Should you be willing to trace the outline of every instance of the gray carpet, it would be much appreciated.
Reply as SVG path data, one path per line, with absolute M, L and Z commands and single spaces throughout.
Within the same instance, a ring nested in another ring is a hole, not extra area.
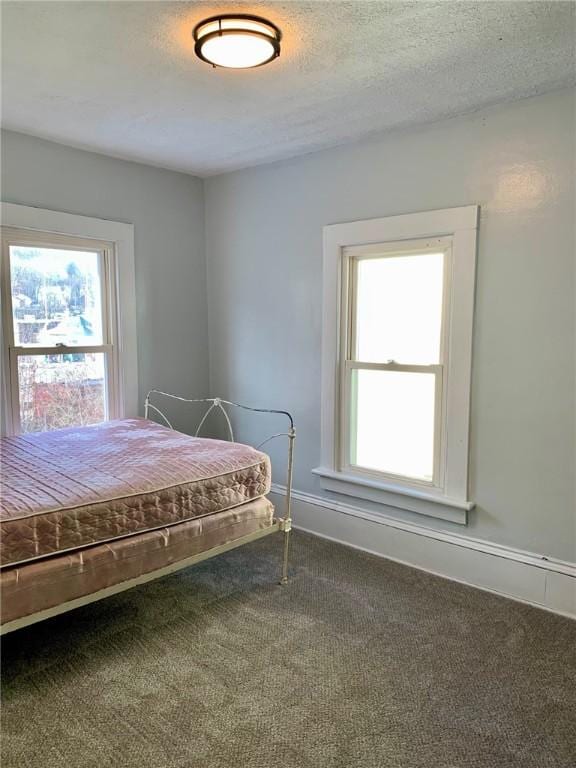
M 287 589 L 276 585 L 281 539 L 274 536 L 181 573 L 5 637 L 3 646 L 2 768 L 205 768 L 573 768 L 576 764 L 576 622 L 565 619 L 302 534 L 294 536 L 293 578 Z

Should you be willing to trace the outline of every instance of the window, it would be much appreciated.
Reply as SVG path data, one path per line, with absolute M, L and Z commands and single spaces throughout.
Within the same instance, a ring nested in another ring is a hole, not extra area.
M 343 467 L 373 476 L 401 479 L 437 486 L 441 485 L 439 456 L 443 382 L 445 295 L 445 262 L 450 256 L 450 240 L 430 241 L 345 248 L 342 261 L 345 296 L 342 335 L 344 345 L 340 387 L 342 394 L 341 426 L 345 436 L 341 442 Z
M 112 297 L 114 288 L 113 249 L 111 244 L 60 236 L 6 229 L 3 234 L 5 257 L 3 282 L 5 286 L 6 328 L 11 388 L 11 414 L 15 432 L 33 432 L 96 423 L 117 416 L 117 346 L 115 342 L 116 325 Z
M 121 352 L 130 336 L 128 332 L 131 321 L 125 309 L 120 313 L 119 289 L 130 304 L 129 280 L 118 281 L 124 270 L 118 269 L 117 254 L 119 250 L 118 241 L 16 227 L 2 227 L 2 311 L 3 381 L 5 416 L 3 427 L 7 433 L 33 432 L 91 424 L 137 412 L 130 400 L 131 383 L 123 370 Z M 3 206 L 14 219 L 15 208 L 35 212 L 34 219 L 43 213 L 75 220 L 76 225 L 94 235 L 90 222 L 98 221 L 97 230 L 118 234 L 118 229 L 131 226 L 15 206 Z
M 317 469 L 323 488 L 463 523 L 472 505 L 468 497 L 468 426 L 477 207 L 469 207 L 328 226 L 325 230 L 323 365 L 322 466 Z

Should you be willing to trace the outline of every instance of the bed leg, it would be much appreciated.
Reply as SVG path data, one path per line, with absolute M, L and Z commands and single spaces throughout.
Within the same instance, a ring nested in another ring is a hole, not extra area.
M 288 523 L 288 527 L 284 528 L 283 531 L 284 540 L 283 545 L 283 551 L 282 570 L 280 582 L 281 585 L 286 585 L 288 582 L 288 573 L 289 551 L 290 527 Z
M 284 517 L 281 521 L 280 527 L 284 535 L 284 540 L 282 570 L 280 584 L 285 586 L 288 582 L 288 568 L 290 531 L 292 526 L 291 511 L 292 478 L 293 474 L 293 456 L 296 433 L 292 422 L 288 435 L 289 442 L 288 445 L 288 460 L 286 490 L 286 503 Z

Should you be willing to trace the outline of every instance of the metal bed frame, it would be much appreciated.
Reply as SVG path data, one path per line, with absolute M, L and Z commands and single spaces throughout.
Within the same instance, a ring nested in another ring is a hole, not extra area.
M 224 406 L 232 407 L 255 413 L 282 415 L 288 419 L 289 425 L 288 431 L 272 434 L 255 448 L 259 448 L 275 438 L 288 437 L 288 449 L 286 499 L 283 516 L 275 519 L 272 525 L 229 542 L 204 551 L 156 570 L 38 612 L 0 624 L 0 636 L 13 631 L 105 598 L 178 571 L 278 531 L 284 535 L 280 584 L 285 585 L 288 581 L 289 543 L 292 524 L 291 515 L 291 499 L 294 445 L 296 434 L 292 415 L 285 411 L 270 409 L 253 408 L 220 398 L 188 399 L 158 390 L 150 390 L 145 399 L 145 417 L 149 418 L 151 412 L 158 414 L 169 428 L 175 429 L 162 410 L 151 402 L 151 396 L 161 396 L 185 403 L 205 403 L 209 405 L 201 420 L 195 433 L 198 436 L 210 413 L 215 410 L 219 410 L 223 413 L 231 440 L 234 441 L 234 433 L 229 416 Z
M 274 520 L 274 524 L 270 527 L 244 537 L 232 543 L 230 548 L 234 548 L 264 535 L 280 531 L 284 533 L 284 541 L 280 585 L 288 584 L 289 542 L 292 525 L 291 512 L 291 500 L 294 446 L 296 434 L 293 417 L 289 412 L 282 410 L 255 408 L 244 405 L 218 397 L 208 398 L 189 399 L 159 390 L 153 389 L 147 393 L 144 403 L 144 415 L 147 420 L 151 411 L 160 416 L 165 423 L 170 429 L 175 429 L 163 411 L 151 402 L 151 396 L 155 395 L 165 397 L 179 402 L 191 404 L 203 403 L 210 404 L 201 419 L 193 436 L 198 437 L 210 414 L 215 410 L 219 411 L 223 414 L 227 427 L 230 441 L 234 443 L 234 432 L 230 418 L 224 405 L 255 413 L 281 415 L 287 418 L 289 422 L 288 431 L 276 433 L 266 438 L 255 447 L 259 449 L 272 440 L 281 437 L 288 437 L 287 479 L 286 484 L 286 498 L 283 517 Z M 203 559 L 211 557 L 209 549 Z

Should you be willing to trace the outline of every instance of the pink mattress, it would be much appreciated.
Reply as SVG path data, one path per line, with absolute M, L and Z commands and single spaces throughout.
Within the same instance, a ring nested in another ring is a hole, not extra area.
M 0 564 L 8 566 L 163 527 L 229 509 L 265 495 L 270 490 L 270 462 L 266 455 L 246 445 L 190 437 L 143 419 L 124 419 L 91 426 L 2 438 L 0 444 L 1 477 L 0 482 Z
M 270 527 L 273 523 L 273 506 L 266 498 L 260 498 L 229 510 L 194 519 L 181 523 L 91 546 L 72 552 L 2 569 L 0 573 L 0 589 L 2 622 L 6 623 L 142 576 L 198 554 Z

